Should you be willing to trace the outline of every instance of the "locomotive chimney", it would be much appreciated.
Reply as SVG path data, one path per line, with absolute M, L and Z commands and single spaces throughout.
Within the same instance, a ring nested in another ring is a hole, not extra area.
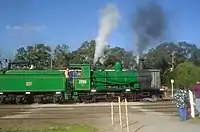
M 138 66 L 139 70 L 143 70 L 144 68 L 144 58 L 139 58 L 139 62 Z

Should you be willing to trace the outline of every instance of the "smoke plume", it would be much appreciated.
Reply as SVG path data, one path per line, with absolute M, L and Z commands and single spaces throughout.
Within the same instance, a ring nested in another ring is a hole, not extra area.
M 133 17 L 135 18 L 134 20 L 133 27 L 137 37 L 137 43 L 136 41 L 137 50 L 139 55 L 142 55 L 143 51 L 150 45 L 151 41 L 157 41 L 163 38 L 164 36 L 164 32 L 166 28 L 166 22 L 165 17 L 166 15 L 164 11 L 161 6 L 154 2 L 151 2 L 146 5 L 141 7 L 137 7 L 135 16 Z
M 113 4 L 109 4 L 102 10 L 101 11 L 100 15 L 99 26 L 98 35 L 96 39 L 96 44 L 94 58 L 94 65 L 97 62 L 99 58 L 103 56 L 104 50 L 106 48 L 108 44 L 107 39 L 108 41 L 109 36 L 116 27 L 118 23 L 119 15 L 119 13 L 117 7 Z

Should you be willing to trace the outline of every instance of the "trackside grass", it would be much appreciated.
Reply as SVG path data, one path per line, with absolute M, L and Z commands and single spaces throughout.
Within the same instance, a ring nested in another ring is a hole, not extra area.
M 91 126 L 83 125 L 72 125 L 70 126 L 50 126 L 46 128 L 38 129 L 29 129 L 25 128 L 27 129 L 19 128 L 3 128 L 5 129 L 1 128 L 0 131 L 1 132 L 98 132 L 97 129 Z
M 196 117 L 198 118 L 191 119 L 192 124 L 193 123 L 197 123 L 200 124 L 200 118 Z

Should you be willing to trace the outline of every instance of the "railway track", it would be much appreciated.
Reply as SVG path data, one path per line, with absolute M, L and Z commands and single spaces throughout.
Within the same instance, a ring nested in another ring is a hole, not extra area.
M 100 106 L 95 106 L 87 107 L 83 105 L 79 107 L 79 106 L 74 107 L 72 106 L 62 105 L 62 107 L 58 107 L 52 106 L 41 107 L 39 104 L 38 107 L 32 107 L 29 105 L 1 105 L 0 108 L 0 120 L 11 120 L 15 118 L 22 120 L 30 119 L 32 120 L 53 119 L 66 119 L 91 118 L 96 118 L 96 115 L 106 114 L 110 114 L 110 110 L 109 103 L 107 106 L 103 106 L 99 107 Z M 138 103 L 128 105 L 128 109 L 129 113 L 154 112 L 164 113 L 162 114 L 164 115 L 177 115 L 175 104 L 170 101 L 161 101 L 159 102 L 148 102 Z M 116 104 L 114 107 L 114 114 L 118 114 L 118 107 Z M 123 102 L 122 104 L 122 113 L 125 113 L 125 109 L 123 109 Z M 21 116 L 16 116 L 19 115 Z

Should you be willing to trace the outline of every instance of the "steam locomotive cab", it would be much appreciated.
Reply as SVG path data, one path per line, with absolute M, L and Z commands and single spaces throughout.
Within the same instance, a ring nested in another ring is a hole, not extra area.
M 160 91 L 160 88 L 156 87 L 152 87 L 152 81 L 153 79 L 152 74 L 150 70 L 144 68 L 144 59 L 140 58 L 139 60 L 138 69 L 138 79 L 141 90 L 139 94 L 144 100 L 145 98 L 149 100 L 152 100 L 152 98 L 155 102 L 158 98 L 162 98 L 163 94 L 163 91 Z

